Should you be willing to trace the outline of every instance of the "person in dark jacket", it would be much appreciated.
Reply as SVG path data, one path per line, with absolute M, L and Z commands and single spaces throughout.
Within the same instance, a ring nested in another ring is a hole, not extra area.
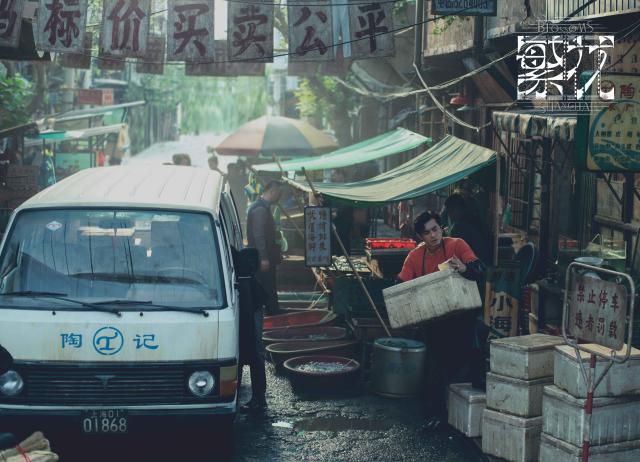
M 238 391 L 241 387 L 243 367 L 249 365 L 250 371 L 252 395 L 250 400 L 239 408 L 241 412 L 262 412 L 266 407 L 266 385 L 265 358 L 262 337 L 263 310 L 266 299 L 265 292 L 255 279 L 255 274 L 257 270 L 257 258 L 254 266 L 252 259 L 241 258 L 239 252 L 233 250 L 235 265 L 240 276 L 237 281 L 240 295 L 239 320 L 239 356 Z
M 490 258 L 490 238 L 485 226 L 480 217 L 469 205 L 467 200 L 460 193 L 453 193 L 445 200 L 445 210 L 450 225 L 448 233 L 450 237 L 462 239 L 468 244 L 478 258 L 484 262 L 488 262 Z
M 247 236 L 248 246 L 256 248 L 260 256 L 260 268 L 255 278 L 265 291 L 267 296 L 267 301 L 265 305 L 265 314 L 270 315 L 278 314 L 279 309 L 276 282 L 276 267 L 281 261 L 281 251 L 280 246 L 276 239 L 277 231 L 271 210 L 271 206 L 277 204 L 282 194 L 282 182 L 273 180 L 267 183 L 262 194 L 249 208 L 247 216 Z

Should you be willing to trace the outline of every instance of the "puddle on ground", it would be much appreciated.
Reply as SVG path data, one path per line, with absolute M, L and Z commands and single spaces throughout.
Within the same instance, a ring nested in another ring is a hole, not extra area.
M 389 423 L 381 420 L 361 419 L 357 419 L 341 417 L 331 417 L 327 418 L 311 418 L 298 421 L 294 424 L 295 431 L 345 431 L 349 430 L 372 431 L 385 431 L 390 429 L 392 425 Z

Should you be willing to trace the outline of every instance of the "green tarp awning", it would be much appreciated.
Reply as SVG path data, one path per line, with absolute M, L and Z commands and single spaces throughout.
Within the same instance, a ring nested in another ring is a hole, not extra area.
M 440 189 L 458 181 L 471 174 L 493 163 L 497 152 L 449 135 L 419 156 L 387 172 L 363 181 L 351 183 L 314 183 L 314 188 L 331 202 L 361 207 L 380 205 L 384 203 L 412 199 Z M 297 188 L 310 191 L 308 184 L 287 180 Z
M 395 130 L 332 152 L 325 155 L 301 158 L 280 162 L 283 171 L 300 171 L 303 167 L 308 171 L 339 168 L 378 159 L 415 148 L 427 142 L 431 142 L 431 139 L 403 128 L 399 128 Z M 266 164 L 256 165 L 252 167 L 255 171 L 272 172 L 281 171 L 276 162 Z

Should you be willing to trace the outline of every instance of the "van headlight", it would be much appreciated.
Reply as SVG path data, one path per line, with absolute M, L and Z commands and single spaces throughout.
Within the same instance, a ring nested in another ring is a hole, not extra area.
M 211 394 L 214 388 L 215 384 L 215 378 L 210 372 L 206 371 L 196 371 L 189 377 L 188 384 L 189 389 L 194 396 L 201 397 L 205 397 Z
M 22 378 L 18 372 L 11 370 L 4 374 L 0 375 L 0 391 L 3 395 L 8 396 L 15 396 L 19 394 L 23 390 L 24 386 L 24 382 Z

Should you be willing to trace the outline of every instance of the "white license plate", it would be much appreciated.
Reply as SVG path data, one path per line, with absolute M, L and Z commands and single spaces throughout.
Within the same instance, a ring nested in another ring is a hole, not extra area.
M 82 431 L 85 433 L 127 433 L 128 429 L 128 417 L 125 410 L 113 409 L 115 410 L 95 410 L 83 411 L 81 418 Z

